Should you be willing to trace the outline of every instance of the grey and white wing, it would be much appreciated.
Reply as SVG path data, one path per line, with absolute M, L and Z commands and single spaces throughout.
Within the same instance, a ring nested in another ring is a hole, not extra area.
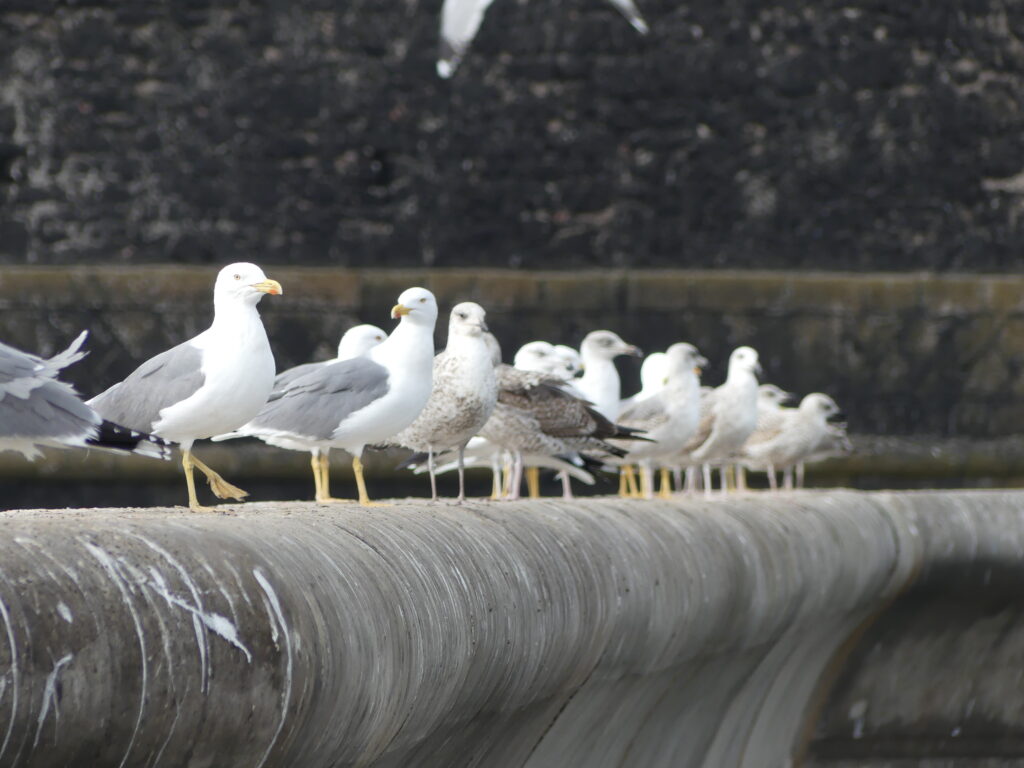
M 283 389 L 292 382 L 308 374 L 309 374 L 330 363 L 326 362 L 315 362 L 296 366 L 279 373 L 275 378 L 273 384 L 273 391 L 278 391 Z
M 608 0 L 629 22 L 639 34 L 648 34 L 649 28 L 639 11 L 633 0 Z
M 387 393 L 389 388 L 389 374 L 386 368 L 366 357 L 360 357 L 322 366 L 292 381 L 282 389 L 272 393 L 267 403 L 246 429 L 238 431 L 248 434 L 260 434 L 269 430 L 317 440 L 329 440 L 342 422 Z
M 170 454 L 165 441 L 127 429 L 103 419 L 90 407 L 81 401 L 73 387 L 54 378 L 61 369 L 81 359 L 85 355 L 79 350 L 86 336 L 84 331 L 66 350 L 48 359 L 42 359 L 0 343 L 0 449 L 15 449 L 32 459 L 37 453 L 35 445 L 91 447 L 119 452 L 132 452 L 159 458 L 168 458 Z
M 160 418 L 160 414 L 163 409 L 189 398 L 203 385 L 205 378 L 202 368 L 202 354 L 199 348 L 188 342 L 184 342 L 146 361 L 124 380 L 88 401 L 89 405 L 104 418 L 134 430 L 149 432 Z
M 445 0 L 441 11 L 440 48 L 437 69 L 438 75 L 443 78 L 451 77 L 479 29 L 487 9 L 493 0 Z
M 660 392 L 635 403 L 621 413 L 616 421 L 620 425 L 648 431 L 666 422 L 668 418 L 664 400 Z

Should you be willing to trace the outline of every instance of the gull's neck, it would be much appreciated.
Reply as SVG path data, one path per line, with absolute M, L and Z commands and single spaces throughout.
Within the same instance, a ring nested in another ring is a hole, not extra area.
M 434 350 L 433 343 L 433 328 L 428 325 L 413 322 L 403 317 L 396 328 L 385 341 L 371 349 L 367 354 L 372 360 L 387 367 L 396 364 L 404 367 L 425 365 L 432 367 Z
M 613 420 L 618 416 L 619 403 L 621 396 L 621 384 L 618 372 L 613 362 L 608 358 L 597 356 L 584 356 L 584 373 L 576 385 L 595 405 L 598 411 L 608 419 Z
M 262 328 L 256 304 L 230 297 L 214 297 L 214 316 L 210 331 L 217 331 L 243 328 L 257 324 Z

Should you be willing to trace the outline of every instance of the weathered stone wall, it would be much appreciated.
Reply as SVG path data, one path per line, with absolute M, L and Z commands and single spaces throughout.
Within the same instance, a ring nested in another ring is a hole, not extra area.
M 691 266 L 997 270 L 1019 269 L 1024 198 L 1024 6 L 999 0 L 954 4 L 881 4 L 870 0 L 801 2 L 639 0 L 654 32 L 642 39 L 605 2 L 495 2 L 462 71 L 449 83 L 433 74 L 440 0 L 244 2 L 60 2 L 56 0 L 4 0 L 0 10 L 0 262 L 14 263 L 262 261 L 338 265 Z
M 226 515 L 198 515 L 158 509 L 6 513 L 0 520 L 0 766 L 210 765 L 252 768 L 343 766 L 467 766 L 557 768 L 620 766 L 780 766 L 797 757 L 861 757 L 858 743 L 845 753 L 835 736 L 901 727 L 904 712 L 935 740 L 959 727 L 980 759 L 1001 757 L 1020 730 L 1021 687 L 1014 680 L 1022 648 L 1019 589 L 1024 543 L 1024 498 L 1014 493 L 853 494 L 848 492 L 714 503 L 613 502 L 405 505 L 373 510 L 305 505 L 246 505 Z M 962 671 L 942 664 L 954 658 L 984 658 L 986 676 L 964 685 Z M 851 680 L 883 681 L 845 719 Z M 896 599 L 931 605 L 931 615 L 911 622 Z M 993 622 L 978 621 L 984 604 L 1003 606 Z M 942 756 L 922 740 L 914 757 Z M 885 653 L 869 652 L 879 633 L 886 638 Z M 906 663 L 886 665 L 894 646 Z M 974 610 L 961 611 L 967 583 Z M 1000 654 L 991 655 L 993 635 L 1001 638 Z

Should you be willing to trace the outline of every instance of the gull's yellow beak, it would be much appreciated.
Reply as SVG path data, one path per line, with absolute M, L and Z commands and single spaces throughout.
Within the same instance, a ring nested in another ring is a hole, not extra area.
M 404 305 L 399 303 L 394 306 L 391 310 L 391 318 L 396 319 L 409 314 L 412 310 Z
M 698 366 L 694 368 L 694 371 L 697 376 L 700 376 L 702 373 L 702 367 Z
M 261 282 L 256 283 L 250 286 L 261 292 L 272 295 L 283 295 L 283 290 L 279 282 L 275 280 L 268 279 Z

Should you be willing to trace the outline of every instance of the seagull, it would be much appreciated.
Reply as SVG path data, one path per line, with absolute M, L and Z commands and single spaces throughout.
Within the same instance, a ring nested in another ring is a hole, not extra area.
M 493 0 L 445 0 L 442 8 L 440 33 L 441 37 L 439 58 L 436 67 L 438 75 L 443 78 L 451 77 L 468 49 L 480 26 L 487 10 Z M 650 29 L 632 0 L 608 0 L 612 5 L 622 14 L 639 34 L 646 35 Z
M 826 433 L 809 454 L 795 464 L 796 488 L 804 488 L 805 465 L 833 458 L 847 456 L 853 452 L 853 445 L 847 434 L 847 424 L 843 422 L 829 422 Z M 787 474 L 787 488 L 792 483 Z
M 774 433 L 780 423 L 785 419 L 783 406 L 794 398 L 793 394 L 784 390 L 775 384 L 761 384 L 758 389 L 757 410 L 758 415 L 755 430 L 748 440 L 747 444 L 760 441 L 763 433 Z M 736 465 L 737 473 L 737 490 L 747 490 L 746 471 L 746 466 L 740 463 Z
M 370 324 L 364 324 L 355 326 L 346 331 L 339 342 L 336 358 L 324 361 L 302 364 L 286 370 L 275 377 L 272 391 L 278 391 L 291 381 L 324 366 L 360 356 L 387 339 L 387 333 L 378 327 Z
M 319 467 L 314 464 L 313 471 L 318 500 L 324 502 L 338 501 L 327 494 L 329 465 L 325 459 L 330 448 L 341 448 L 351 454 L 360 503 L 364 506 L 381 506 L 368 498 L 361 458 L 365 445 L 385 443 L 412 423 L 424 408 L 432 390 L 433 334 L 438 311 L 435 297 L 427 289 L 416 287 L 404 291 L 391 311 L 392 318 L 400 318 L 399 324 L 387 339 L 361 356 L 318 367 L 311 372 L 290 381 L 281 389 L 273 392 L 263 409 L 242 427 L 218 439 L 251 436 L 268 441 L 286 439 L 294 450 L 319 450 L 324 458 Z
M 606 441 L 612 437 L 630 438 L 636 431 L 614 425 L 587 403 L 562 389 L 562 380 L 547 374 L 523 371 L 503 364 L 497 367 L 498 402 L 491 417 L 480 431 L 481 436 L 513 454 L 515 458 L 509 498 L 518 498 L 525 454 L 540 454 L 548 456 L 562 456 L 580 451 L 593 451 L 601 454 L 621 457 L 626 452 Z
M 563 389 L 578 397 L 583 397 L 572 386 L 571 381 L 582 368 L 582 361 L 578 352 L 574 349 L 565 345 L 553 345 L 545 341 L 534 341 L 521 346 L 513 358 L 513 367 L 519 370 L 542 373 L 561 379 L 564 383 Z
M 614 363 L 614 358 L 623 355 L 642 356 L 639 348 L 625 342 L 615 333 L 605 330 L 590 332 L 584 339 L 580 348 L 584 369 L 583 376 L 574 382 L 574 386 L 594 407 L 603 417 L 612 422 L 616 420 L 620 409 L 621 391 L 620 377 Z
M 667 382 L 667 372 L 668 362 L 666 352 L 655 352 L 644 358 L 640 371 L 641 383 L 641 391 L 629 398 L 623 399 L 620 404 L 620 410 L 625 411 L 640 402 L 659 393 L 665 386 Z
M 450 315 L 448 339 L 446 349 L 433 359 L 433 389 L 426 405 L 415 421 L 391 439 L 389 443 L 404 446 L 415 451 L 427 451 L 432 500 L 437 500 L 435 455 L 450 448 L 458 449 L 459 503 L 465 499 L 464 452 L 467 442 L 484 426 L 494 409 L 497 399 L 497 385 L 489 345 L 482 336 L 488 331 L 485 321 L 485 309 L 473 302 L 463 302 L 453 308 Z
M 666 382 L 660 391 L 623 411 L 618 420 L 619 425 L 642 431 L 651 442 L 635 442 L 628 448 L 628 452 L 622 463 L 639 463 L 641 470 L 641 486 L 643 498 L 653 498 L 652 462 L 659 459 L 668 459 L 681 451 L 694 435 L 699 423 L 701 398 L 699 372 L 708 362 L 692 344 L 679 342 L 670 346 L 665 354 L 664 375 Z M 668 497 L 667 469 L 662 473 L 662 495 Z
M 789 468 L 812 453 L 828 433 L 828 419 L 839 414 L 839 408 L 831 397 L 822 393 L 812 393 L 803 398 L 799 407 L 779 410 L 780 416 L 770 428 L 755 433 L 740 452 L 740 459 L 751 469 L 761 469 L 767 472 L 771 490 L 778 490 L 776 470 Z
M 343 334 L 338 346 L 337 357 L 331 360 L 298 365 L 275 376 L 273 387 L 274 392 L 280 391 L 293 381 L 330 365 L 364 355 L 364 354 L 387 339 L 387 333 L 378 327 L 370 324 L 353 326 Z M 316 491 L 315 500 L 319 503 L 330 502 L 328 448 L 315 447 L 310 449 L 312 470 L 314 475 Z M 307 450 L 305 443 L 288 437 L 267 435 L 261 438 L 268 444 L 281 448 L 300 451 Z M 217 441 L 227 439 L 227 435 L 217 435 L 212 440 Z M 245 431 L 247 424 L 235 431 L 240 433 Z M 241 436 L 231 432 L 232 437 Z
M 281 295 L 281 284 L 267 278 L 259 267 L 250 263 L 233 263 L 220 270 L 214 286 L 214 319 L 208 330 L 146 361 L 127 377 L 88 402 L 101 416 L 135 430 L 149 432 L 180 444 L 191 511 L 210 511 L 196 500 L 193 467 L 205 474 L 213 491 L 220 498 L 243 499 L 248 493 L 228 482 L 192 455 L 193 441 L 233 430 L 253 417 L 268 399 L 274 379 L 274 359 L 256 306 L 264 294 Z
M 711 466 L 724 464 L 741 448 L 756 427 L 758 387 L 756 375 L 761 369 L 756 351 L 749 346 L 741 346 L 733 351 L 730 357 L 727 378 L 724 384 L 707 393 L 702 404 L 701 422 L 695 436 L 684 449 L 691 463 L 702 465 L 705 494 L 711 493 Z M 724 481 L 721 488 L 725 491 Z
M 42 358 L 0 343 L 0 449 L 20 452 L 28 460 L 39 457 L 39 446 L 95 448 L 121 453 L 132 453 L 167 460 L 171 454 L 170 444 L 161 438 L 124 427 L 104 419 L 81 400 L 72 386 L 56 378 L 61 370 L 83 358 L 86 353 L 80 350 L 88 331 L 83 331 L 66 350 L 49 358 Z

